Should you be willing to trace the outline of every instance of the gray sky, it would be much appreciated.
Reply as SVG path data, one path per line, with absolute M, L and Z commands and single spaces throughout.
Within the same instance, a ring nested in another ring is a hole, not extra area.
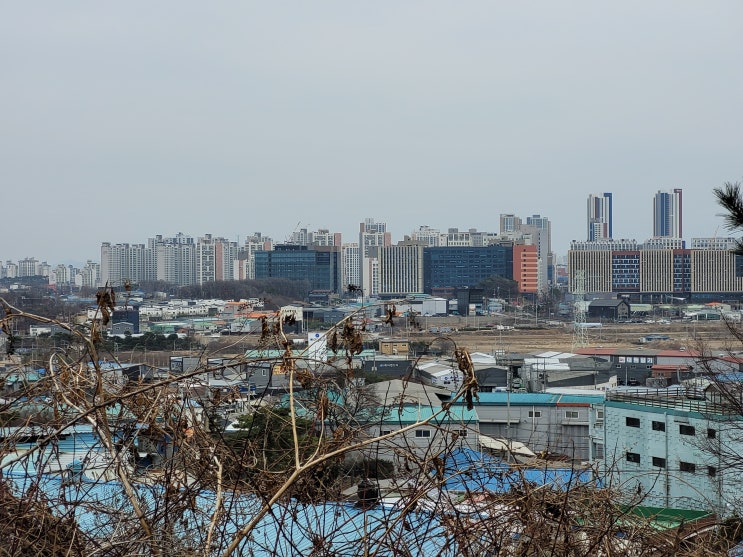
M 610 190 L 614 195 L 614 237 L 644 240 L 652 233 L 652 197 L 658 189 L 684 188 L 684 238 L 726 234 L 711 189 L 743 178 L 742 2 L 521 2 L 469 1 L 343 2 L 4 2 L 0 24 L 0 207 L 0 260 L 33 256 L 54 263 L 99 258 L 101 241 L 143 243 L 153 234 L 216 234 L 236 239 L 257 230 L 283 241 L 297 225 L 343 232 L 345 241 L 353 241 L 365 216 L 387 222 L 395 241 L 420 225 L 497 231 L 499 213 L 540 214 L 552 219 L 553 250 L 564 255 L 571 239 L 586 239 L 586 195 Z

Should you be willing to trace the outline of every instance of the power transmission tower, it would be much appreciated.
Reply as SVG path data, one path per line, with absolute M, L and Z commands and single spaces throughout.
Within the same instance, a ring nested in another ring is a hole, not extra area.
M 587 346 L 586 325 L 586 310 L 584 301 L 585 295 L 585 270 L 579 270 L 575 272 L 574 305 L 574 320 L 573 345 L 573 350 Z

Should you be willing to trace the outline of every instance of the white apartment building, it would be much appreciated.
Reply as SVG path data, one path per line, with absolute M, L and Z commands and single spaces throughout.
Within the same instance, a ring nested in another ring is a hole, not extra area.
M 375 223 L 374 219 L 368 218 L 360 225 L 359 241 L 360 275 L 359 286 L 361 287 L 364 296 L 372 296 L 377 295 L 379 291 L 378 258 L 378 248 L 391 245 L 391 234 L 386 229 L 386 223 Z
M 360 255 L 358 242 L 342 244 L 341 252 L 342 254 L 342 283 L 346 288 L 349 285 L 353 285 L 358 286 L 360 283 Z

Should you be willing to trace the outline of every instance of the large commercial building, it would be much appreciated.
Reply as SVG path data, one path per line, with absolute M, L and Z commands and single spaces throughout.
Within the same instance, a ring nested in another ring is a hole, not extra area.
M 743 297 L 743 279 L 741 271 L 741 258 L 731 251 L 734 244 L 734 239 L 693 239 L 691 249 L 686 249 L 682 241 L 670 239 L 651 239 L 643 245 L 631 240 L 584 242 L 572 242 L 568 253 L 569 287 L 570 292 L 609 293 L 625 294 L 637 301 L 665 301 L 666 297 L 683 298 L 690 301 L 709 301 Z M 578 280 L 584 281 L 579 286 Z
M 289 245 L 277 245 L 273 251 L 259 251 L 255 253 L 255 278 L 284 278 L 292 280 L 308 280 L 310 290 L 329 291 L 335 293 L 340 293 L 342 288 L 341 281 L 341 246 L 316 246 L 311 249 L 307 246 Z
M 521 244 L 513 244 L 513 262 L 512 279 L 517 282 L 518 292 L 529 294 L 537 294 L 539 290 L 539 282 L 540 268 L 537 247 L 533 245 Z
M 509 244 L 478 247 L 426 247 L 423 251 L 424 293 L 431 293 L 434 289 L 471 287 L 477 285 L 485 279 L 495 276 L 513 279 L 513 270 L 514 266 L 513 255 L 513 245 Z
M 653 203 L 653 237 L 663 237 L 682 238 L 682 189 L 677 188 L 669 192 L 658 191 L 655 195 Z
M 397 245 L 379 248 L 379 295 L 384 296 L 395 296 L 416 293 L 423 293 L 424 289 L 423 270 L 424 261 L 423 254 L 425 245 L 414 242 L 402 242 Z
M 612 193 L 606 192 L 600 195 L 589 194 L 587 205 L 587 241 L 593 241 L 613 238 L 612 222 Z

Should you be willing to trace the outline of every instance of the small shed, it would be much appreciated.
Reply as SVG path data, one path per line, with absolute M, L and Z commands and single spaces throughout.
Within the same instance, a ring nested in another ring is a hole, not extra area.
M 379 352 L 383 355 L 396 355 L 407 356 L 409 352 L 409 342 L 407 339 L 395 338 L 385 338 L 379 340 Z

